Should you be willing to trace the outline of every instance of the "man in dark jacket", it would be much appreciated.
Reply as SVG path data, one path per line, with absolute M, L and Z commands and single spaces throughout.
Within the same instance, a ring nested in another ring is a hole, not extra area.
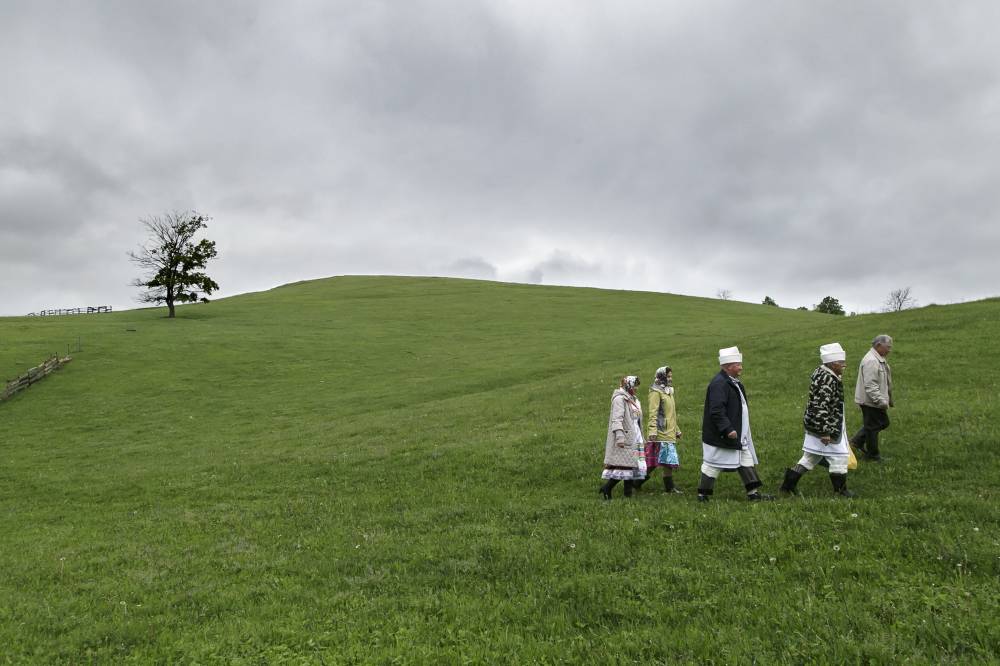
M 713 493 L 715 482 L 722 471 L 737 471 L 743 481 L 749 501 L 774 500 L 773 496 L 760 493 L 762 484 L 756 471 L 757 459 L 751 432 L 746 392 L 739 378 L 742 373 L 742 355 L 737 347 L 719 349 L 720 372 L 709 383 L 706 393 L 702 428 L 703 462 L 697 500 L 707 502 Z

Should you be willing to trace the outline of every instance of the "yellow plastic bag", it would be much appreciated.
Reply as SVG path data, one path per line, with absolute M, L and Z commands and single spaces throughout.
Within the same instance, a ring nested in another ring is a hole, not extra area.
M 858 466 L 858 462 L 856 457 L 853 451 L 853 448 L 849 446 L 848 449 L 849 449 L 848 470 L 855 470 Z

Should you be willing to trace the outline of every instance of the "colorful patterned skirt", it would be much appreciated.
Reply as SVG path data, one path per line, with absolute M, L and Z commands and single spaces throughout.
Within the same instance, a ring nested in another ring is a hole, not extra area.
M 679 459 L 674 442 L 649 441 L 645 445 L 645 459 L 647 468 L 651 470 L 657 467 L 666 467 L 671 469 L 675 469 L 680 467 Z

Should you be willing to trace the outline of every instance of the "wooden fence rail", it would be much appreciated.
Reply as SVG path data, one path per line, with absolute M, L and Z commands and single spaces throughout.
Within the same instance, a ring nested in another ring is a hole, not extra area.
M 38 312 L 29 313 L 25 316 L 46 316 L 69 315 L 87 314 L 112 313 L 112 306 L 89 306 L 84 308 L 71 308 L 47 310 L 42 310 Z
M 5 388 L 0 395 L 0 401 L 4 401 L 42 379 L 71 361 L 73 359 L 68 356 L 61 358 L 55 354 L 40 365 L 30 369 L 24 374 L 13 380 L 8 381 Z

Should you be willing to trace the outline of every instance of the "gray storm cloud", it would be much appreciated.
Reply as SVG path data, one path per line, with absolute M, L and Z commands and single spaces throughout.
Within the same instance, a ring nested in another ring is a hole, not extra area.
M 1000 44 L 992 37 L 1000 12 L 996 3 L 788 2 L 590 3 L 469 2 L 103 3 L 7 2 L 0 7 L 0 200 L 0 315 L 90 304 L 134 305 L 127 251 L 143 240 L 139 218 L 172 210 L 196 210 L 212 217 L 208 231 L 220 249 L 213 271 L 225 295 L 302 279 L 347 273 L 433 275 L 667 291 L 707 296 L 728 288 L 736 299 L 760 302 L 765 294 L 790 307 L 813 304 L 830 293 L 855 312 L 875 310 L 891 289 L 909 285 L 922 304 L 995 296 L 1000 272 L 990 254 L 1000 240 L 997 142 L 1000 137 Z

